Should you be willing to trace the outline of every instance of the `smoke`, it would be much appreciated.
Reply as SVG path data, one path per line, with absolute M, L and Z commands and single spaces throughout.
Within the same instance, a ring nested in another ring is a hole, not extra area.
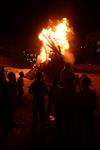
M 70 64 L 74 64 L 75 60 L 74 54 L 68 50 L 67 52 L 66 50 L 65 56 L 64 54 L 63 58 L 65 62 L 69 62 Z

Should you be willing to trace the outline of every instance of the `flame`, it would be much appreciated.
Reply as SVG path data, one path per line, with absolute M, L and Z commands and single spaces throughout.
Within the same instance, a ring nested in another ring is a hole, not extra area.
M 51 60 L 52 54 L 57 52 L 61 54 L 63 56 L 65 55 L 66 51 L 68 51 L 70 47 L 69 41 L 68 36 L 69 38 L 68 34 L 72 32 L 71 28 L 69 27 L 69 23 L 67 19 L 68 18 L 62 18 L 64 19 L 55 21 L 49 20 L 50 24 L 47 28 L 43 28 L 43 29 L 39 35 L 38 37 L 39 39 L 42 43 L 42 45 L 40 51 L 40 55 L 38 57 L 41 63 L 46 62 L 47 60 L 47 62 Z M 55 52 L 54 50 L 55 48 Z

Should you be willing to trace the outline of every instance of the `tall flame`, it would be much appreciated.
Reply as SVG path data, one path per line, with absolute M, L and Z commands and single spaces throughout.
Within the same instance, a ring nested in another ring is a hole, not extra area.
M 51 57 L 53 53 L 55 53 L 54 49 L 55 47 L 57 52 L 64 56 L 66 52 L 67 51 L 68 51 L 70 47 L 69 43 L 68 34 L 72 32 L 71 28 L 69 27 L 69 23 L 67 19 L 68 18 L 63 18 L 63 19 L 59 21 L 60 20 L 54 21 L 50 20 L 50 24 L 51 23 L 47 28 L 43 28 L 43 29 L 39 35 L 39 37 L 38 37 L 41 42 L 42 40 L 42 45 L 40 51 L 40 56 L 39 54 L 38 58 L 40 61 L 42 63 L 46 61 L 48 61 L 52 59 Z

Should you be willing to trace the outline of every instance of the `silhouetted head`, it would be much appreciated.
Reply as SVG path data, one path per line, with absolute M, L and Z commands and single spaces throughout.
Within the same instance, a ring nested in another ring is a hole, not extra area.
M 19 73 L 20 77 L 24 77 L 24 73 L 22 71 L 20 72 Z
M 71 64 L 67 62 L 65 65 L 66 70 L 67 69 L 70 69 L 71 68 Z
M 81 83 L 83 87 L 89 87 L 91 84 L 91 79 L 90 78 L 86 76 L 86 77 L 83 78 Z
M 41 73 L 40 71 L 36 73 L 35 78 L 37 81 L 41 81 L 43 78 L 43 76 L 42 71 Z
M 9 81 L 16 81 L 16 78 L 15 73 L 11 72 L 9 72 L 7 76 L 8 76 Z

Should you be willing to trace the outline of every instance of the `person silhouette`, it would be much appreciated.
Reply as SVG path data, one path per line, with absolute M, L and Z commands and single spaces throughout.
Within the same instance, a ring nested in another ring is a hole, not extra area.
M 15 73 L 11 72 L 9 72 L 7 76 L 8 76 L 8 97 L 10 105 L 8 106 L 10 107 L 9 110 L 9 122 L 8 122 L 10 126 L 15 127 L 16 125 L 15 121 L 14 120 L 15 115 L 16 111 L 16 107 L 18 102 L 18 92 L 16 78 Z
M 2 65 L 0 69 L 0 73 L 3 74 L 3 75 L 6 79 L 6 74 L 4 65 Z
M 82 130 L 84 131 L 84 139 L 83 139 L 85 144 L 87 145 L 85 146 L 90 146 L 87 148 L 90 148 L 92 141 L 92 137 L 93 137 L 92 133 L 93 129 L 93 119 L 94 113 L 97 107 L 96 94 L 94 90 L 90 88 L 92 80 L 91 82 L 91 79 L 87 76 L 86 76 L 82 78 L 81 85 L 81 89 L 79 94 L 80 96 L 80 118 Z
M 59 88 L 57 79 L 54 79 L 50 87 L 49 92 L 49 100 L 47 112 L 47 116 L 48 122 L 50 118 L 49 118 L 51 113 L 55 114 L 53 113 L 55 113 L 55 108 L 56 106 L 55 105 L 58 98 Z
M 5 79 L 5 74 L 1 72 L 0 73 L 0 123 L 6 123 L 8 111 L 8 85 L 6 80 Z
M 65 80 L 64 86 L 61 88 L 57 103 L 56 104 L 56 125 L 58 129 L 57 130 L 57 136 L 60 137 L 61 137 L 63 130 L 61 129 L 63 129 L 62 125 L 64 125 L 61 123 L 64 123 L 65 129 L 64 127 L 65 131 L 64 133 L 63 133 L 65 137 L 64 140 L 65 138 L 65 146 L 67 146 L 67 148 L 68 148 L 74 145 L 75 143 L 75 133 L 74 135 L 76 129 L 76 125 L 74 124 L 76 124 L 77 106 L 77 97 L 75 85 L 74 80 L 72 76 L 68 76 Z
M 32 103 L 33 107 L 33 115 L 32 124 L 33 128 L 36 127 L 37 119 L 37 111 L 39 111 L 39 114 L 41 127 L 44 127 L 45 125 L 45 101 L 44 103 L 45 97 L 44 99 L 45 95 L 49 94 L 48 93 L 48 89 L 47 86 L 44 82 L 43 80 L 43 76 L 42 72 L 38 71 L 35 76 L 35 81 L 31 84 L 29 89 L 29 93 L 33 95 L 33 105 Z
M 19 77 L 17 81 L 18 93 L 18 98 L 19 102 L 17 103 L 22 104 L 24 91 L 23 89 L 24 83 L 23 76 L 24 78 L 24 73 L 23 72 L 19 72 Z
M 82 83 L 81 83 L 84 77 L 87 77 L 87 75 L 88 74 L 84 73 L 80 76 L 79 81 L 79 91 L 81 91 L 82 87 Z
M 71 64 L 67 62 L 68 63 L 65 63 L 64 67 L 61 71 L 60 76 L 60 83 L 62 87 L 66 85 L 65 84 L 66 78 L 73 77 L 71 78 L 75 79 L 75 75 L 73 71 L 72 70 Z

